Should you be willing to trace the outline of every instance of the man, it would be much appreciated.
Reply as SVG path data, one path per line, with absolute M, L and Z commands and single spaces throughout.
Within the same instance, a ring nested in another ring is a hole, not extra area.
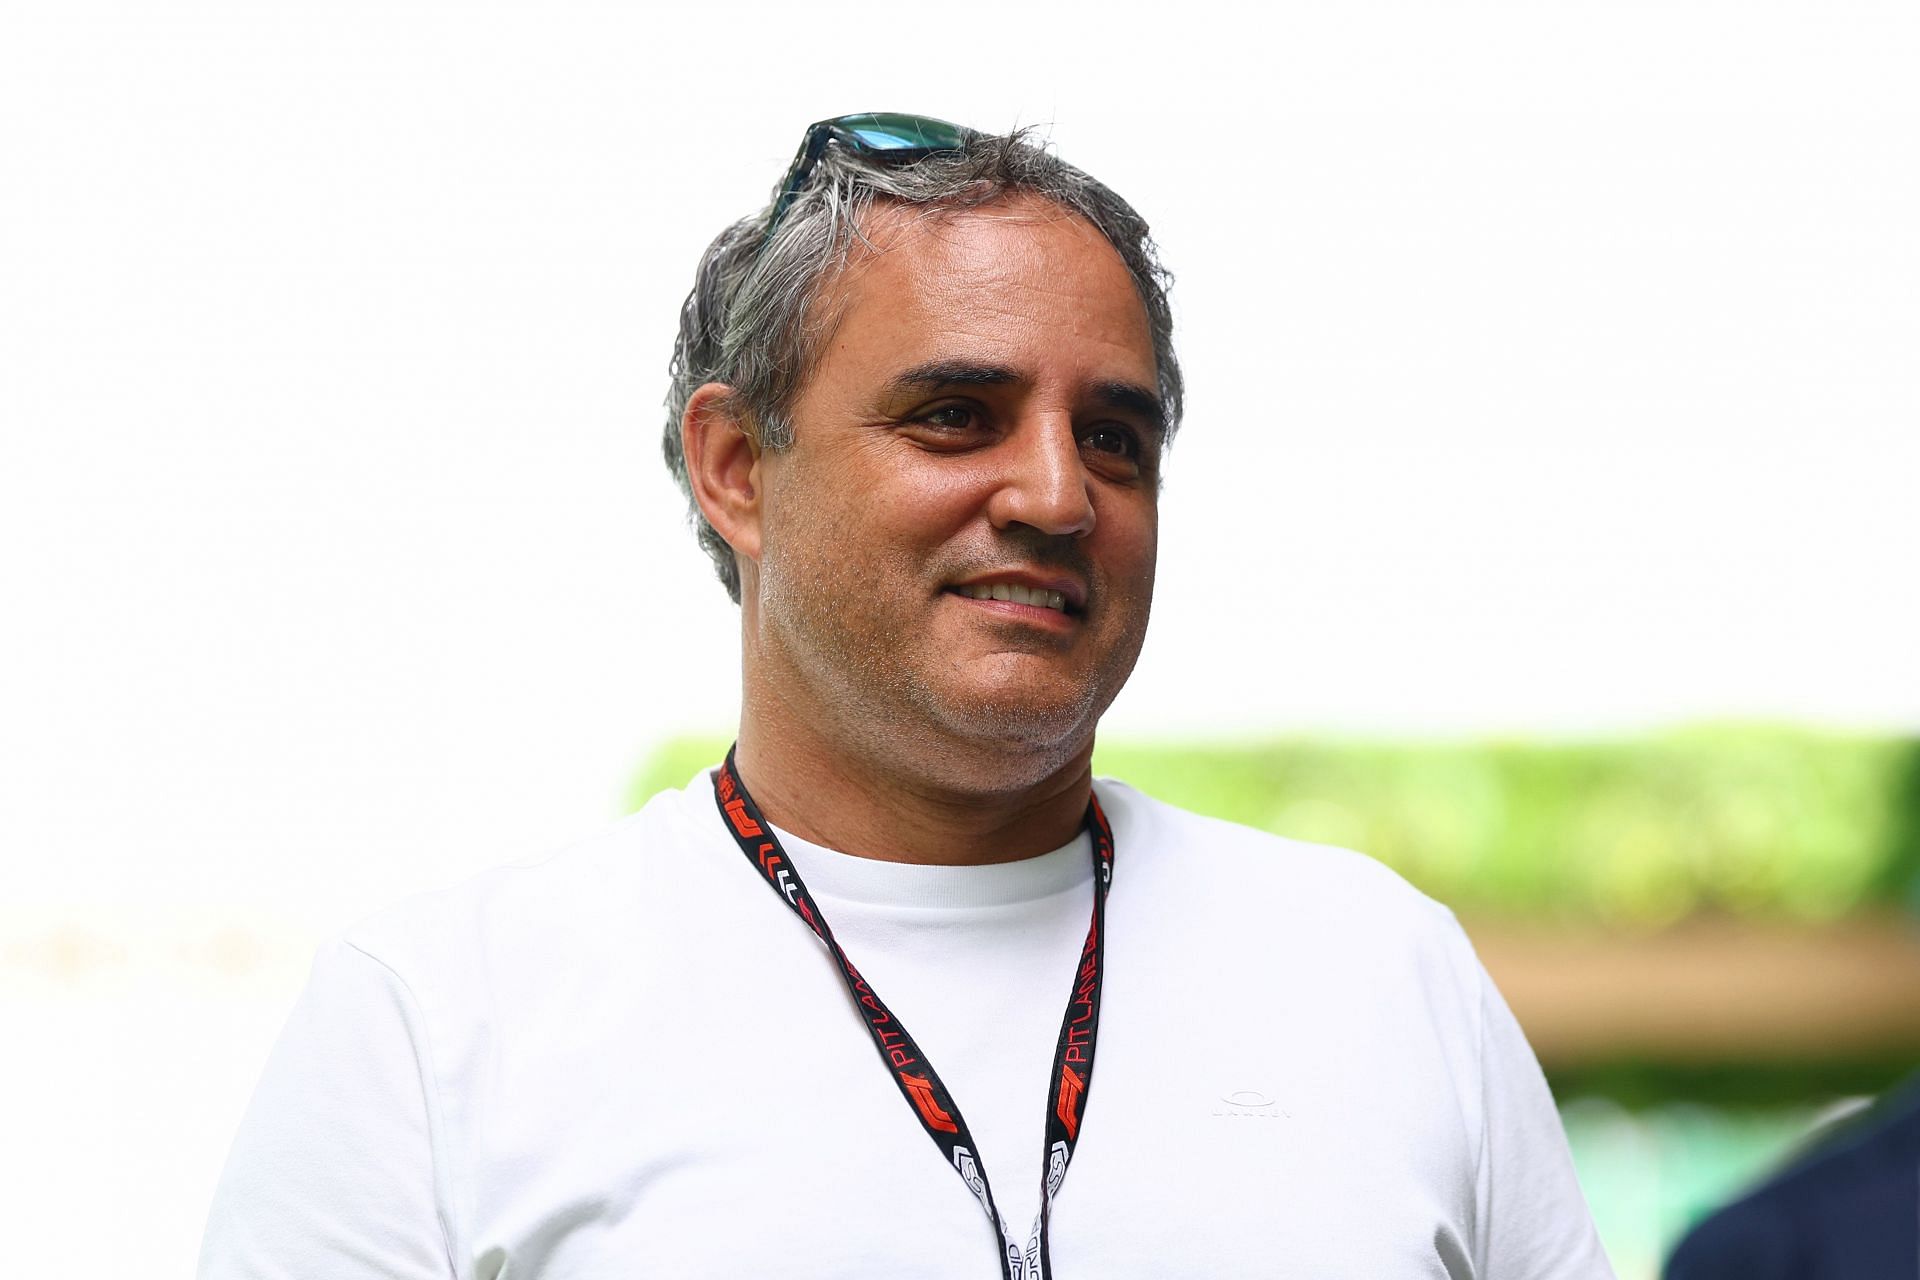
M 1920 1117 L 1920 1078 L 1913 1079 L 1821 1135 L 1764 1183 L 1695 1225 L 1674 1250 L 1663 1273 L 1665 1280 L 1911 1280 L 1920 1268 Z
M 1450 915 L 1372 861 L 1195 817 L 1089 774 L 1095 729 L 1141 650 L 1154 580 L 1160 459 L 1181 408 L 1165 284 L 1143 221 L 1109 189 L 1020 138 L 991 138 L 919 117 L 867 115 L 816 124 L 769 209 L 725 231 L 702 261 L 677 347 L 666 455 L 690 495 L 700 538 L 741 609 L 743 708 L 736 751 L 601 837 L 537 866 L 499 872 L 365 923 L 323 954 L 242 1131 L 208 1231 L 207 1276 L 1020 1276 L 1583 1277 L 1608 1276 L 1538 1066 Z

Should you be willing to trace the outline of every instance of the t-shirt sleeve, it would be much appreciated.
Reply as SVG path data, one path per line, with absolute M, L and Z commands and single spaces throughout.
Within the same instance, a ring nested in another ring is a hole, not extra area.
M 453 1275 L 436 1186 L 435 1102 L 430 1054 L 418 1005 L 400 977 L 372 956 L 344 941 L 321 950 L 307 986 L 278 1042 L 240 1127 L 214 1200 L 202 1246 L 198 1275 L 203 1280 L 306 1280 L 319 1276 L 446 1280 Z
M 1490 1280 L 1612 1280 L 1614 1274 L 1601 1245 L 1577 1179 L 1561 1121 L 1539 1065 L 1518 1024 L 1491 979 L 1480 970 L 1483 1143 L 1476 1196 L 1479 1210 L 1481 1257 L 1476 1274 Z

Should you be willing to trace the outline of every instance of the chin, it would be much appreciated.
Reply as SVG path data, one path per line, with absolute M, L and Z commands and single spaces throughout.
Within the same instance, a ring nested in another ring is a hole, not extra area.
M 930 690 L 924 692 L 933 718 L 958 743 L 976 744 L 986 751 L 1003 753 L 1009 766 L 1031 760 L 1043 766 L 1068 758 L 1084 747 L 1111 697 L 1100 690 L 1055 691 L 1047 697 L 1032 689 L 968 691 L 943 697 Z

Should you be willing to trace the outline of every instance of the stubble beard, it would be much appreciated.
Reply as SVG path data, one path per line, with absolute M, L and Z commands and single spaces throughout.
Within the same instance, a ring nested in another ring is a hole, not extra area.
M 947 784 L 985 792 L 1031 786 L 1052 775 L 1087 747 L 1099 718 L 1132 669 L 1139 641 L 1108 658 L 1125 666 L 1111 680 L 1096 673 L 1063 695 L 1055 680 L 1051 689 L 1028 691 L 969 672 L 951 656 L 929 651 L 937 637 L 911 634 L 901 619 L 925 617 L 940 604 L 919 598 L 899 600 L 876 593 L 874 584 L 924 581 L 924 566 L 825 561 L 786 566 L 795 571 L 766 573 L 766 566 L 784 563 L 769 546 L 760 581 L 763 639 L 779 651 L 772 667 L 804 685 L 819 732 L 872 759 L 935 772 Z M 1018 656 L 997 653 L 974 662 L 1019 662 Z

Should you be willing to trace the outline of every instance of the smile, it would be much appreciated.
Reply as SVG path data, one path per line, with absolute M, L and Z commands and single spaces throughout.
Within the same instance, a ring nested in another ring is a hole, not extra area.
M 960 585 L 952 588 L 957 593 L 968 598 L 980 600 L 995 600 L 1050 609 L 1062 613 L 1067 612 L 1066 595 L 1061 591 L 1036 588 L 1010 583 Z

